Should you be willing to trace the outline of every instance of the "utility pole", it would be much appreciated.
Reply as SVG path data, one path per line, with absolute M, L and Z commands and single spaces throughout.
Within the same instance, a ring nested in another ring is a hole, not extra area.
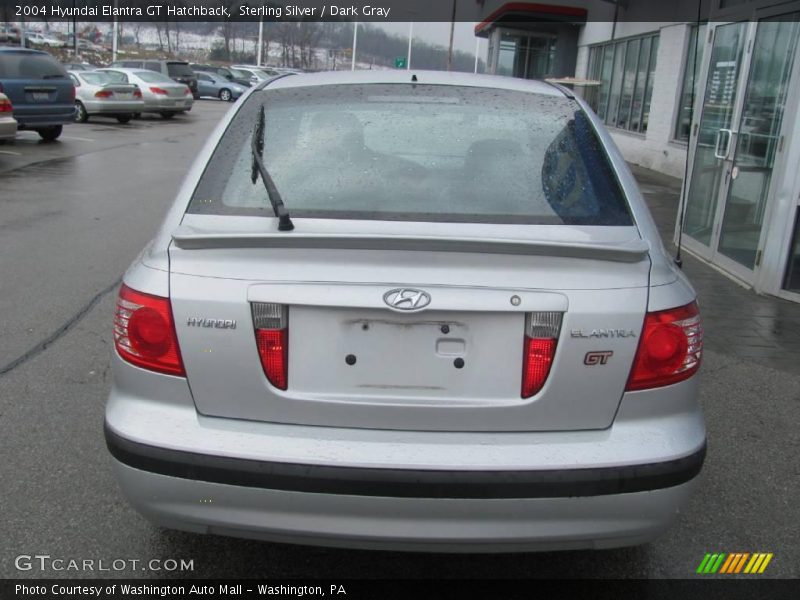
M 479 61 L 479 44 L 480 38 L 476 36 L 475 55 L 474 68 L 474 72 L 476 75 L 478 71 Z
M 351 71 L 355 71 L 356 57 L 357 41 L 358 27 L 358 23 L 356 20 L 354 23 L 354 29 L 352 50 Z
M 118 17 L 114 16 L 112 28 L 112 62 L 115 62 L 117 59 L 118 43 Z M 117 0 L 114 1 L 115 14 L 116 14 Z
M 257 62 L 257 66 L 261 67 L 262 61 L 263 35 L 263 17 L 261 17 L 259 21 L 258 38 Z
M 457 0 L 453 0 L 451 20 L 450 35 L 448 52 L 447 59 L 447 71 L 451 71 L 452 67 L 453 46 L 454 42 L 454 29 L 456 16 L 456 12 Z
M 411 55 L 412 46 L 413 32 L 413 20 L 409 25 L 409 35 L 407 55 L 406 65 L 406 69 L 410 71 Z

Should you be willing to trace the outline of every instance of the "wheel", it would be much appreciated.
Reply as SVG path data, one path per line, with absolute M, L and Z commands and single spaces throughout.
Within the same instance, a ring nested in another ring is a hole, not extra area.
M 120 124 L 125 124 L 129 123 L 132 118 L 132 115 L 118 115 L 116 118 Z
M 61 134 L 63 129 L 63 125 L 59 125 L 37 130 L 39 134 L 44 141 L 48 142 L 55 141 Z
M 135 119 L 140 119 L 141 117 L 141 113 L 135 113 L 131 116 Z
M 166 119 L 170 119 L 174 117 L 175 113 L 173 112 L 163 112 L 159 114 L 161 114 L 162 118 Z
M 75 106 L 75 121 L 79 123 L 84 123 L 89 120 L 89 116 L 84 106 L 81 101 L 76 101 Z
M 220 90 L 219 94 L 219 98 L 220 100 L 228 102 L 228 101 L 232 101 L 232 95 L 231 91 L 226 88 L 224 88 Z

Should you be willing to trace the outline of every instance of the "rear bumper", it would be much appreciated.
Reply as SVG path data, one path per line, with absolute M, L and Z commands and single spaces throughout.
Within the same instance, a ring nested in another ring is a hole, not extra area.
M 140 101 L 126 101 L 85 101 L 84 104 L 88 114 L 92 115 L 99 114 L 105 114 L 138 113 L 144 111 L 144 102 Z
M 302 464 L 266 461 L 202 454 L 146 445 L 126 439 L 106 425 L 105 436 L 109 452 L 121 463 L 140 470 L 176 478 L 235 486 L 318 494 L 407 498 L 474 499 L 549 498 L 598 496 L 658 490 L 687 483 L 699 475 L 705 456 L 705 445 L 688 456 L 656 463 L 588 468 L 525 470 L 497 470 L 491 471 L 369 468 Z
M 15 111 L 14 116 L 18 123 L 19 130 L 28 129 L 34 129 L 69 124 L 74 122 L 75 109 L 74 105 L 70 105 L 57 111 L 34 114 L 21 114 Z
M 0 120 L 0 140 L 5 140 L 14 139 L 16 135 L 17 129 L 17 123 L 15 119 L 4 118 Z
M 625 394 L 613 425 L 605 430 L 565 432 L 416 432 L 288 425 L 206 417 L 196 412 L 186 380 L 147 372 L 122 362 L 114 355 L 114 382 L 106 412 L 106 437 L 122 492 L 134 507 L 152 521 L 166 527 L 280 541 L 354 547 L 439 551 L 511 551 L 625 546 L 651 541 L 666 529 L 691 496 L 705 455 L 705 427 L 695 398 L 696 378 L 658 390 Z

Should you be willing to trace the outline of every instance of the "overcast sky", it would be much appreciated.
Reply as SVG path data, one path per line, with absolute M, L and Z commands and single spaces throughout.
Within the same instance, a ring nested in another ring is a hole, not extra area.
M 450 23 L 442 22 L 415 22 L 413 26 L 413 35 L 415 40 L 417 39 L 447 47 L 449 43 Z M 454 32 L 454 48 L 474 55 L 476 40 L 474 29 L 476 23 L 466 22 L 456 22 Z M 403 37 L 407 39 L 409 28 L 409 23 L 396 22 L 398 23 L 371 23 L 385 30 Z M 486 38 L 480 38 L 480 45 L 479 54 L 480 58 L 485 59 L 486 55 L 487 42 Z

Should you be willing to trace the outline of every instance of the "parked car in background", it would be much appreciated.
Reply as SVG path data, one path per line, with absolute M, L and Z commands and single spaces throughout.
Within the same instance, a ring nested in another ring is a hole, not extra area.
M 185 84 L 179 83 L 160 73 L 143 69 L 113 68 L 97 69 L 97 72 L 106 73 L 114 83 L 134 84 L 141 90 L 144 106 L 141 112 L 159 113 L 163 118 L 168 119 L 179 113 L 190 111 L 194 100 L 191 91 Z
M 207 72 L 197 72 L 199 95 L 202 97 L 214 97 L 224 101 L 234 101 L 238 98 L 245 92 L 247 88 L 227 79 L 224 77 L 215 73 Z
M 241 72 L 245 73 L 246 76 L 250 78 L 252 85 L 256 85 L 268 80 L 277 75 L 269 75 L 259 68 L 252 68 L 250 67 L 237 65 L 233 67 Z
M 209 72 L 214 73 L 245 87 L 250 87 L 254 82 L 252 76 L 244 72 L 234 68 L 221 66 L 198 64 L 191 64 L 192 69 L 197 73 L 201 72 Z
M 42 138 L 47 141 L 55 140 L 61 135 L 64 124 L 73 122 L 74 118 L 75 89 L 72 81 L 62 66 L 48 53 L 36 50 L 11 47 L 0 47 L 0 90 L 6 94 L 13 104 L 13 113 L 19 128 L 37 131 Z
M 11 102 L 7 96 L 0 91 L 0 143 L 4 143 L 8 141 L 12 140 L 16 137 L 17 129 L 17 122 L 13 116 L 13 107 Z
M 75 109 L 75 122 L 87 122 L 92 115 L 113 117 L 123 124 L 128 123 L 135 115 L 144 111 L 145 105 L 142 92 L 137 85 L 130 83 L 116 83 L 109 74 L 97 71 L 73 71 L 69 73 L 75 85 L 76 92 Z
M 104 47 L 89 40 L 79 36 L 77 45 L 78 47 L 78 51 L 91 52 L 103 52 L 107 50 Z M 74 48 L 74 37 L 71 33 L 67 35 L 66 42 L 66 47 L 71 49 Z
M 8 23 L 0 24 L 0 44 L 19 45 L 21 41 L 21 31 L 19 27 L 9 25 Z
M 199 98 L 198 94 L 197 77 L 188 62 L 176 60 L 133 60 L 127 59 L 112 63 L 109 67 L 119 67 L 131 69 L 145 69 L 160 73 L 178 82 L 188 86 L 194 98 Z
M 84 63 L 62 63 L 62 66 L 68 71 L 92 71 L 97 69 L 98 67 L 89 63 L 82 62 Z
M 446 552 L 510 551 L 617 547 L 647 543 L 662 534 L 686 506 L 697 487 L 706 449 L 706 429 L 697 396 L 703 334 L 695 291 L 662 244 L 656 225 L 625 161 L 602 121 L 571 91 L 544 82 L 450 72 L 346 71 L 279 78 L 250 92 L 225 117 L 192 166 L 155 239 L 126 271 L 114 319 L 113 381 L 106 410 L 106 438 L 117 479 L 133 507 L 158 525 L 182 530 L 310 544 Z
M 33 33 L 27 34 L 26 32 L 26 40 L 31 44 L 35 46 L 41 46 L 49 48 L 61 48 L 67 46 L 64 41 L 49 35 L 41 33 Z
M 267 67 L 263 66 L 259 67 L 255 65 L 233 65 L 233 68 L 242 70 L 262 76 L 261 79 L 270 79 L 282 74 L 282 72 L 272 67 Z

